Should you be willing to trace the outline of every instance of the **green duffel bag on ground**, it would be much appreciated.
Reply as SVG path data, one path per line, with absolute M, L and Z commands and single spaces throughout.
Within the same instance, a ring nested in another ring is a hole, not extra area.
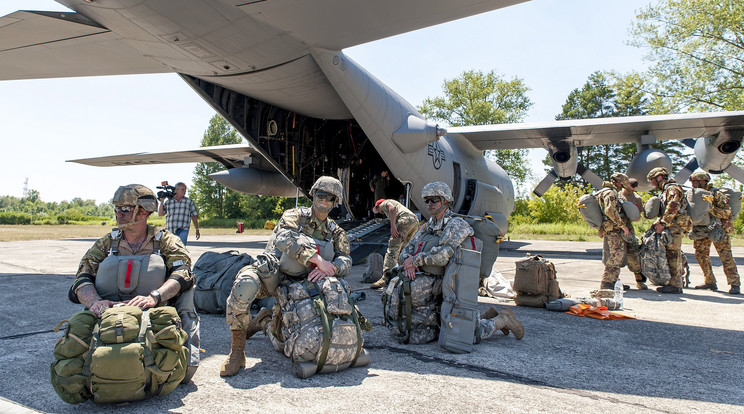
M 79 312 L 67 321 L 61 322 L 54 330 L 59 331 L 64 324 L 64 335 L 56 344 L 54 353 L 56 361 L 51 365 L 51 379 L 55 390 L 62 399 L 69 403 L 80 403 L 90 399 L 97 403 L 112 403 L 141 400 L 154 395 L 167 395 L 184 379 L 188 362 L 187 335 L 181 328 L 181 321 L 175 308 L 167 306 L 150 309 L 143 313 L 138 307 L 120 306 L 106 310 L 99 322 L 90 311 Z

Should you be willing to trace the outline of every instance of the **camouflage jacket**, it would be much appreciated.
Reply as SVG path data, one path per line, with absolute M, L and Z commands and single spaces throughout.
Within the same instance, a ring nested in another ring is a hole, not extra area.
M 264 254 L 271 254 L 277 248 L 285 255 L 294 245 L 301 233 L 318 240 L 332 240 L 334 248 L 334 257 L 332 262 L 337 268 L 336 277 L 344 277 L 350 272 L 352 261 L 350 255 L 350 244 L 345 231 L 341 228 L 330 218 L 321 221 L 313 216 L 311 207 L 299 207 L 284 212 L 273 231 L 274 235 L 267 245 Z M 316 246 L 301 246 L 296 255 L 298 261 L 307 266 L 307 261 L 317 253 Z M 285 247 L 281 250 L 277 245 Z
M 191 260 L 188 252 L 179 237 L 163 229 L 159 243 L 160 253 L 163 258 L 167 271 L 167 278 L 177 281 L 181 287 L 179 293 L 183 293 L 194 285 L 194 279 L 191 269 Z M 69 293 L 69 299 L 78 304 L 76 292 L 80 288 L 87 285 L 94 285 L 99 265 L 109 254 L 112 242 L 112 235 L 110 233 L 97 240 L 82 258 L 74 281 Z M 120 256 L 127 255 L 149 255 L 155 252 L 153 240 L 159 230 L 152 226 L 148 225 L 146 239 L 137 251 L 133 252 L 131 247 L 122 235 L 118 248 Z
M 599 230 L 599 236 L 602 237 L 606 234 L 612 231 L 619 230 L 628 225 L 627 220 L 620 215 L 620 203 L 617 191 L 613 187 L 610 183 L 605 182 L 602 190 L 598 193 L 597 198 L 604 217 L 602 225 Z
M 450 259 L 454 254 L 457 247 L 468 237 L 474 234 L 473 230 L 469 224 L 462 218 L 453 216 L 452 211 L 448 210 L 440 221 L 437 221 L 435 216 L 430 217 L 428 221 L 420 227 L 410 242 L 402 251 L 399 256 L 399 261 L 402 263 L 408 256 L 413 256 L 413 266 L 438 266 L 442 267 L 446 266 Z M 435 234 L 440 236 L 439 245 L 429 250 L 416 253 L 417 246 L 425 234 Z
M 686 212 L 682 210 L 685 204 L 685 197 L 684 192 L 681 187 L 673 180 L 669 180 L 665 185 L 661 193 L 661 197 L 664 207 L 664 211 L 660 221 L 665 227 L 676 227 L 686 232 L 690 230 L 691 225 L 689 217 Z

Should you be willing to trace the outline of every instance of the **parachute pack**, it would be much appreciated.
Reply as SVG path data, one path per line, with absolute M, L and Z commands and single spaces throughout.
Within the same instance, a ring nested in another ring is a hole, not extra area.
M 226 312 L 226 302 L 237 274 L 242 268 L 253 263 L 254 259 L 250 255 L 240 254 L 236 251 L 231 250 L 221 253 L 208 251 L 201 255 L 194 265 L 193 272 L 195 277 L 194 300 L 196 308 L 201 312 L 217 314 Z
M 687 210 L 693 226 L 708 226 L 711 220 L 709 212 L 712 206 L 713 196 L 710 191 L 700 188 L 691 188 L 686 191 L 685 196 L 689 207 Z
M 269 329 L 271 342 L 277 350 L 282 352 L 293 361 L 296 375 L 300 378 L 307 378 L 317 373 L 335 372 L 351 367 L 363 366 L 369 364 L 369 354 L 363 348 L 364 342 L 362 332 L 371 330 L 372 326 L 361 314 L 350 295 L 351 289 L 346 281 L 333 277 L 327 277 L 319 283 L 311 282 L 307 280 L 279 286 L 276 292 L 277 302 L 281 309 L 281 319 L 274 318 Z
M 606 187 L 592 193 L 585 194 L 578 199 L 577 203 L 577 207 L 583 218 L 589 226 L 595 229 L 599 229 L 603 224 L 605 216 L 601 208 L 599 201 L 599 195 L 604 191 L 612 191 Z M 640 212 L 633 202 L 619 200 L 619 213 L 630 220 L 635 221 L 640 218 Z
M 55 331 L 63 330 L 64 334 L 56 343 L 54 349 L 55 360 L 50 367 L 52 385 L 59 396 L 68 403 L 75 404 L 91 399 L 96 403 L 114 403 L 140 400 L 156 395 L 162 396 L 171 393 L 186 376 L 189 352 L 185 345 L 187 341 L 187 334 L 181 327 L 181 321 L 175 308 L 168 306 L 153 308 L 143 312 L 140 308 L 132 306 L 117 306 L 106 310 L 99 321 L 91 311 L 78 312 L 55 327 Z
M 498 257 L 499 251 L 499 243 L 501 242 L 503 233 L 499 227 L 489 214 L 483 217 L 456 214 L 452 215 L 463 218 L 471 227 L 474 232 L 474 237 L 482 242 L 482 247 L 480 251 L 481 260 L 479 274 L 479 286 L 483 286 L 485 279 L 489 277 L 494 263 Z

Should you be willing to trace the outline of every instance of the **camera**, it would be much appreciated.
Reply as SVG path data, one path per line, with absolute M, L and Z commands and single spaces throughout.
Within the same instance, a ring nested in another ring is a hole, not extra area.
M 160 189 L 164 191 L 158 191 L 157 194 L 157 198 L 160 199 L 165 198 L 172 199 L 175 195 L 175 188 L 174 186 L 168 185 L 168 181 L 163 181 L 162 183 L 161 181 L 161 186 L 156 186 L 157 189 Z

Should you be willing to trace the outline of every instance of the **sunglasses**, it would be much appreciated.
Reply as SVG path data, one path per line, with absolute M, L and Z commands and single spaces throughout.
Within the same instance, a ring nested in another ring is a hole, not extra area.
M 134 210 L 135 206 L 115 206 L 115 209 L 116 213 L 128 213 Z
M 425 196 L 424 201 L 426 204 L 436 204 L 440 202 L 442 198 L 438 197 L 426 197 Z
M 336 196 L 332 195 L 316 194 L 315 197 L 320 200 L 326 200 L 330 202 L 335 202 L 337 198 Z

